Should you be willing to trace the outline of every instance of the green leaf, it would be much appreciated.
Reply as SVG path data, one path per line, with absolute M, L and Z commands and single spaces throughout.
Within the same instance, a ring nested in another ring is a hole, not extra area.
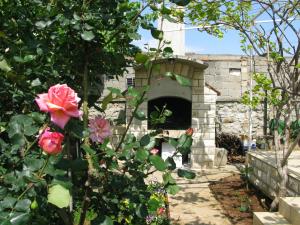
M 163 38 L 163 32 L 155 28 L 152 28 L 151 30 L 151 34 L 153 38 L 160 40 L 164 39 Z
M 179 170 L 178 168 L 177 173 L 179 177 L 183 177 L 189 179 L 193 179 L 197 176 L 196 175 L 194 172 L 186 170 L 180 169 Z
M 172 115 L 172 111 L 171 111 L 167 109 L 165 109 L 163 113 L 165 117 L 166 116 L 168 117 Z
M 158 211 L 157 210 L 160 206 L 160 201 L 159 201 L 155 198 L 151 198 L 148 202 L 148 207 L 149 211 L 154 212 Z
M 36 59 L 36 56 L 34 55 L 26 55 L 23 60 L 25 61 L 23 62 L 28 62 L 32 61 Z
M 168 143 L 174 147 L 175 149 L 177 147 L 178 143 L 175 138 L 169 138 L 168 141 Z
M 35 112 L 33 112 L 28 115 L 37 123 L 43 124 L 46 118 L 46 115 L 41 113 Z
M 150 58 L 145 54 L 141 53 L 137 53 L 135 57 L 135 61 L 138 63 L 143 64 Z
M 174 73 L 168 71 L 168 73 L 167 71 L 164 75 L 167 77 L 173 78 L 174 77 Z
M 174 185 L 168 185 L 166 189 L 169 194 L 173 195 L 177 194 L 180 190 L 179 185 L 178 187 L 175 183 Z
M 191 86 L 191 81 L 189 79 L 177 74 L 174 74 L 177 81 L 180 85 L 185 86 Z
M 31 83 L 32 88 L 33 87 L 40 86 L 41 84 L 41 80 L 40 82 L 39 78 L 34 79 Z
M 149 152 L 147 150 L 143 149 L 139 149 L 136 153 L 135 158 L 140 161 L 143 161 L 147 159 L 149 155 Z
M 10 221 L 12 225 L 23 225 L 28 224 L 28 223 L 30 219 L 30 215 L 29 213 L 25 213 L 15 212 L 10 215 Z
M 300 63 L 296 65 L 295 68 L 300 68 Z
M 141 120 L 146 120 L 147 119 L 145 113 L 143 111 L 139 110 L 137 110 L 133 115 L 136 119 Z
M 17 200 L 16 198 L 10 197 L 6 197 L 0 202 L 1 208 L 8 209 L 9 209 L 13 208 Z
M 167 169 L 167 165 L 161 157 L 156 155 L 151 155 L 150 157 L 150 161 L 154 166 L 157 170 L 162 171 L 166 170 Z
M 32 171 L 36 171 L 40 169 L 43 165 L 44 164 L 44 160 L 42 159 L 38 159 L 34 158 L 26 157 L 24 161 L 24 163 L 28 168 L 28 169 Z
M 12 223 L 7 219 L 6 219 L 2 221 L 2 220 L 1 218 L 0 225 L 12 225 Z
M 179 139 L 178 142 L 178 146 L 177 146 L 180 153 L 185 154 L 186 154 L 190 153 L 190 149 L 192 145 L 193 140 L 192 137 L 186 134 L 182 134 Z
M 164 53 L 173 54 L 173 49 L 170 47 L 165 47 L 163 51 Z
M 28 199 L 23 199 L 19 201 L 18 201 L 15 207 L 15 210 L 21 212 L 28 212 L 30 209 L 31 201 Z
M 170 184 L 176 184 L 176 182 L 174 178 L 172 177 L 171 173 L 167 172 L 168 173 L 163 174 L 163 180 L 165 185 Z
M 113 221 L 110 217 L 106 216 L 105 215 L 105 220 L 100 224 L 98 225 L 114 225 Z
M 156 143 L 156 141 L 154 137 L 151 137 L 150 142 L 145 146 L 143 147 L 147 150 L 150 150 L 155 147 Z
M 167 166 L 169 170 L 175 170 L 176 168 L 176 164 L 173 158 L 169 157 L 166 159 Z
M 81 34 L 82 39 L 86 41 L 90 41 L 94 39 L 95 37 L 94 33 L 91 31 L 85 31 L 82 33 Z
M 70 203 L 71 198 L 69 190 L 58 184 L 49 188 L 48 201 L 50 203 L 51 203 L 59 208 L 69 207 Z
M 34 24 L 40 29 L 42 29 L 46 27 L 47 26 L 47 22 L 43 21 L 39 21 Z
M 17 116 L 13 116 L 10 121 L 8 127 L 8 134 L 10 138 L 14 136 L 16 134 L 22 135 L 31 136 L 38 132 L 38 127 L 34 125 L 34 122 L 32 118 L 26 115 L 15 115 Z
M 112 92 L 110 93 L 102 100 L 102 104 L 101 107 L 103 111 L 107 109 L 108 104 L 113 100 Z
M 0 61 L 0 69 L 4 71 L 4 72 L 8 72 L 11 71 L 11 68 L 7 63 L 5 59 L 4 59 Z
M 150 143 L 151 139 L 150 135 L 148 134 L 146 135 L 145 135 L 141 138 L 140 142 L 141 146 L 146 146 Z
M 111 87 L 107 87 L 108 90 L 114 95 L 116 96 L 114 97 L 123 97 L 121 90 L 118 88 Z
M 136 210 L 136 215 L 140 218 L 145 218 L 148 214 L 147 207 L 143 204 L 139 204 L 139 205 Z

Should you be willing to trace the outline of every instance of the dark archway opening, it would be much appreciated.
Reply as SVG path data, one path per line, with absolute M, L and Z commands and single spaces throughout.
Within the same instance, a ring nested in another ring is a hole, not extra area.
M 191 101 L 189 101 L 185 99 L 177 97 L 161 97 L 148 101 L 148 118 L 150 118 L 150 116 L 151 112 L 156 111 L 157 111 L 155 107 L 156 107 L 160 110 L 162 110 L 165 105 L 167 109 L 173 112 L 172 113 L 172 114 L 169 118 L 168 116 L 166 122 L 163 124 L 159 124 L 154 127 L 150 122 L 150 120 L 148 120 L 148 129 L 152 129 L 159 128 L 170 130 L 183 130 L 187 129 L 191 127 L 192 107 Z

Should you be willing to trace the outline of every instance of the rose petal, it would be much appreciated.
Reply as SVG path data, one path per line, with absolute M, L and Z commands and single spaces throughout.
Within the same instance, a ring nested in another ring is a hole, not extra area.
M 64 108 L 60 106 L 53 104 L 50 102 L 48 102 L 47 105 L 50 112 L 58 110 L 64 110 Z
M 60 111 L 55 111 L 50 113 L 51 117 L 51 121 L 58 126 L 63 129 L 68 121 L 69 121 L 70 117 L 71 116 L 69 116 L 62 111 L 58 110 Z
M 47 102 L 49 101 L 48 94 L 46 93 L 42 94 L 39 94 L 37 98 L 35 98 L 35 100 L 39 107 L 41 111 L 47 112 L 48 110 Z

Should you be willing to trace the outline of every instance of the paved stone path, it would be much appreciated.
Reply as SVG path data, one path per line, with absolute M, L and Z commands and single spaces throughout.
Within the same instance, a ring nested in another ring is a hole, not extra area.
M 238 170 L 233 166 L 228 165 L 224 168 L 203 170 L 197 172 L 197 176 L 194 180 L 190 180 L 182 179 L 177 177 L 177 182 L 181 188 L 181 191 L 174 196 L 169 196 L 170 210 L 170 215 L 172 220 L 171 224 L 174 225 L 231 225 L 230 221 L 224 216 L 221 206 L 216 199 L 215 199 L 208 186 L 211 182 L 219 180 L 222 178 L 232 175 L 234 173 L 238 173 Z

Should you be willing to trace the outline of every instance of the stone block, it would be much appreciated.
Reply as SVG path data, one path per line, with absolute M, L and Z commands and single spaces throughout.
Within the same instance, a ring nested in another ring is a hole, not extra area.
M 227 162 L 227 155 L 228 151 L 226 149 L 222 148 L 215 148 L 214 165 L 214 166 L 218 167 L 222 167 L 226 166 Z
M 141 87 L 142 85 L 142 79 L 140 78 L 136 78 L 135 81 L 135 87 Z
M 204 94 L 204 88 L 202 87 L 193 87 L 192 90 L 192 94 Z
M 192 82 L 192 86 L 194 87 L 198 87 L 199 85 L 199 80 L 197 79 L 193 79 Z
M 195 103 L 193 102 L 198 102 L 199 100 L 199 95 L 194 95 L 193 93 L 192 98 L 192 102 Z
M 300 181 L 290 176 L 288 178 L 288 182 L 287 186 L 292 190 L 297 193 L 299 190 L 299 185 Z
M 194 70 L 193 77 L 195 79 L 202 79 L 200 78 L 204 77 L 203 71 L 199 70 Z
M 205 154 L 205 150 L 204 147 L 192 147 L 191 149 L 191 153 L 197 155 L 201 155 Z
M 135 74 L 135 78 L 147 78 L 148 75 L 147 75 L 146 71 L 142 71 L 144 72 L 137 73 Z
M 253 225 L 291 225 L 280 213 L 276 212 L 254 212 L 253 217 Z
M 213 167 L 213 156 L 211 156 L 204 154 L 191 154 L 191 162 L 192 168 L 196 169 L 200 169 L 211 168 Z
M 174 67 L 174 73 L 182 75 L 181 70 L 182 70 L 182 66 L 184 66 L 180 63 L 176 63 Z
M 142 86 L 144 86 L 148 85 L 148 80 L 146 79 L 142 79 Z
M 190 66 L 188 65 L 183 65 L 181 69 L 181 73 L 179 73 L 183 76 L 189 77 L 189 76 L 193 77 L 191 76 L 193 75 L 189 75 L 189 70 Z
M 161 64 L 160 67 L 160 74 L 163 75 L 168 71 L 166 71 L 167 67 L 166 69 L 166 64 Z

